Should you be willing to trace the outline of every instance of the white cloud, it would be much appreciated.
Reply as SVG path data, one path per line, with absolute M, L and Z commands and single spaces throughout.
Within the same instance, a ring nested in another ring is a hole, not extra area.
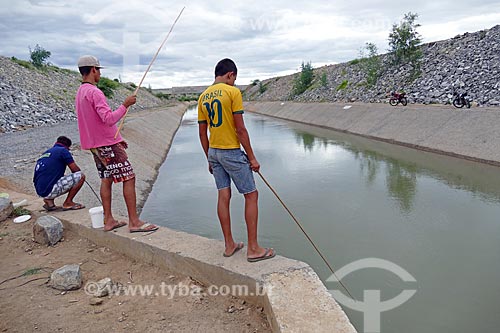
M 393 23 L 398 23 L 404 14 L 411 11 L 419 14 L 420 32 L 425 42 L 451 38 L 458 34 L 490 28 L 500 21 L 500 4 L 490 0 L 475 0 L 439 1 L 423 0 L 416 3 L 402 3 L 398 0 L 346 1 L 327 2 L 316 0 L 298 3 L 281 0 L 248 2 L 223 0 L 212 2 L 193 0 L 183 2 L 152 0 L 148 2 L 133 0 L 125 2 L 115 0 L 111 1 L 85 0 L 77 2 L 66 0 L 28 0 L 20 1 L 0 0 L 0 55 L 29 59 L 28 47 L 37 44 L 52 52 L 51 61 L 58 66 L 75 69 L 77 58 L 83 54 L 95 54 L 107 68 L 104 75 L 138 83 L 155 52 L 184 4 L 186 9 L 144 83 L 155 88 L 172 86 L 209 84 L 213 79 L 213 68 L 218 60 L 225 57 L 233 58 L 239 66 L 239 84 L 246 84 L 255 79 L 263 79 L 296 71 L 303 61 L 310 61 L 316 66 L 347 61 L 358 57 L 360 49 L 368 42 L 375 43 L 381 53 L 387 51 L 387 37 Z

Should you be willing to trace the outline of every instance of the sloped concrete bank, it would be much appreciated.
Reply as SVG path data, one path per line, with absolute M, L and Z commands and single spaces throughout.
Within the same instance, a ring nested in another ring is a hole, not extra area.
M 399 145 L 489 164 L 500 166 L 500 112 L 500 108 L 491 107 L 487 108 L 456 109 L 451 106 L 435 105 L 409 105 L 405 107 L 393 107 L 386 104 L 346 103 L 305 103 L 283 102 L 248 102 L 245 106 L 246 110 L 257 113 L 278 118 L 309 124 Z

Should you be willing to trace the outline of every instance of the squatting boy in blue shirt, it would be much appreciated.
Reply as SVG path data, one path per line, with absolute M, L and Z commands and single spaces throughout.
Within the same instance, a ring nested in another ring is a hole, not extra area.
M 54 199 L 68 192 L 67 197 L 62 206 L 63 210 L 73 210 L 85 208 L 83 204 L 75 203 L 73 200 L 76 195 L 83 185 L 85 177 L 75 162 L 69 150 L 72 143 L 70 139 L 64 136 L 60 136 L 54 146 L 43 153 L 38 159 L 35 167 L 33 180 L 36 191 L 39 196 L 43 197 L 44 203 L 43 208 L 48 211 L 52 211 L 58 208 L 55 204 Z M 67 166 L 73 172 L 68 175 L 64 175 Z

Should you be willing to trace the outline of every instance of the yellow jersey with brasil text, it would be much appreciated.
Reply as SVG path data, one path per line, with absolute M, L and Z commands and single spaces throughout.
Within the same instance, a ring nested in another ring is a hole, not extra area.
M 224 83 L 217 83 L 207 88 L 200 96 L 198 100 L 198 123 L 208 123 L 210 133 L 209 142 L 209 147 L 221 149 L 231 149 L 240 148 L 240 142 L 237 136 L 235 127 L 233 114 L 244 114 L 242 96 L 240 90 L 237 88 Z

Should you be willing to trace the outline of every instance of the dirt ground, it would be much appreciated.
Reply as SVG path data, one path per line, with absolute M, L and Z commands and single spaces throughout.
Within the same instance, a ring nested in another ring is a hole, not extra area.
M 207 296 L 191 295 L 185 296 L 180 293 L 152 293 L 148 296 L 135 296 L 115 295 L 98 298 L 103 301 L 101 305 L 90 305 L 95 298 L 85 293 L 84 287 L 88 282 L 95 281 L 108 277 L 125 287 L 134 285 L 153 286 L 157 292 L 162 283 L 166 283 L 168 288 L 183 284 L 192 287 L 198 284 L 188 277 L 134 261 L 107 248 L 97 246 L 88 240 L 65 230 L 63 241 L 51 247 L 40 245 L 32 241 L 32 227 L 35 220 L 44 213 L 34 210 L 30 207 L 32 217 L 30 221 L 22 223 L 14 223 L 12 218 L 0 223 L 0 332 L 112 332 L 125 330 L 135 332 L 224 332 L 270 332 L 269 326 L 261 309 L 251 305 L 240 299 L 230 296 Z M 52 271 L 67 264 L 80 264 L 84 284 L 80 290 L 63 292 L 51 288 L 47 283 Z M 7 190 L 0 188 L 0 192 L 10 192 Z

